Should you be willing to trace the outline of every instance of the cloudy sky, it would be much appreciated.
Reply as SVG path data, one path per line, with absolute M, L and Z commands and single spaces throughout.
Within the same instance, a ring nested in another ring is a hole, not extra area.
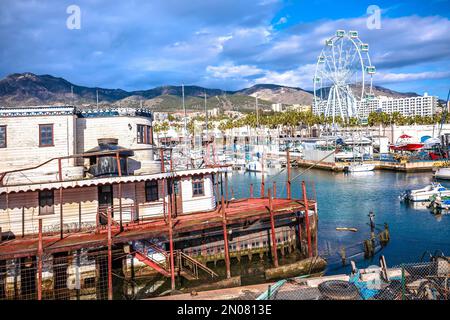
M 366 1 L 312 0 L 287 1 L 277 0 L 175 0 L 119 1 L 97 0 L 88 1 L 74 0 L 42 1 L 1 0 L 0 5 L 0 77 L 17 72 L 29 72 L 59 76 L 79 85 L 120 88 L 128 90 L 145 89 L 166 84 L 191 84 L 224 89 L 238 89 L 258 83 L 273 83 L 311 89 L 316 61 L 326 39 L 334 34 L 337 29 L 358 30 L 362 40 L 370 44 L 372 63 L 377 67 L 376 84 L 402 91 L 428 92 L 446 98 L 450 83 L 450 0 L 399 0 L 395 1 L 377 0 Z M 68 29 L 67 24 L 69 5 L 77 5 L 81 10 L 80 29 Z M 368 28 L 368 7 L 374 4 L 381 8 L 380 29 Z

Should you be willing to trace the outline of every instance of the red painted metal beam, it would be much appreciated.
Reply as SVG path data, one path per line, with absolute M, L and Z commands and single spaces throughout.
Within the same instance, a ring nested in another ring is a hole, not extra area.
M 175 273 L 174 256 L 173 235 L 172 215 L 172 211 L 173 207 L 172 206 L 174 203 L 174 193 L 172 190 L 171 199 L 171 205 L 169 206 L 168 221 L 169 244 L 170 258 L 170 263 L 171 283 L 171 290 L 175 290 Z M 172 183 L 173 185 L 173 180 Z
M 224 242 L 224 246 L 225 258 L 226 268 L 227 278 L 230 278 L 231 276 L 230 258 L 229 253 L 229 248 L 228 237 L 227 226 L 226 213 L 225 208 L 224 197 L 222 196 L 221 202 L 222 220 L 223 232 Z
M 287 183 L 286 187 L 287 193 L 287 199 L 291 199 L 291 173 L 290 156 L 290 150 L 288 149 L 285 151 L 287 152 L 286 157 L 287 155 L 287 164 L 286 162 L 287 170 Z
M 261 156 L 261 164 L 262 168 L 261 177 L 261 186 L 260 197 L 263 198 L 265 197 L 265 185 L 264 168 L 264 163 L 263 156 Z
M 42 226 L 42 219 L 39 219 L 38 230 L 39 230 L 38 251 L 38 280 L 37 289 L 38 295 L 37 299 L 42 301 L 42 278 L 43 260 L 42 262 L 43 256 L 43 247 Z
M 273 205 L 272 200 L 271 191 L 269 188 L 268 192 L 269 202 L 269 209 L 271 226 L 272 246 L 272 251 L 274 262 L 274 266 L 277 267 L 279 266 L 278 262 L 277 249 L 277 241 L 275 231 L 275 226 L 273 210 Z
M 63 189 L 61 186 L 59 189 L 59 193 L 60 211 L 60 237 L 62 240 L 63 236 Z M 61 182 L 63 181 L 62 172 L 62 166 L 61 159 L 58 159 L 58 171 L 59 181 Z
M 111 223 L 111 211 L 112 210 L 108 209 L 108 240 L 108 290 L 108 300 L 112 300 L 113 298 L 112 276 L 112 244 Z
M 136 251 L 135 253 L 135 257 L 140 261 L 152 268 L 166 277 L 171 277 L 171 273 L 166 270 L 150 259 L 143 254 L 139 252 Z

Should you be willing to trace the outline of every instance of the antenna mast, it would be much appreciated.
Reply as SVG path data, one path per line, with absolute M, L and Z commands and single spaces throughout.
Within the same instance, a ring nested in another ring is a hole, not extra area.
M 186 157 L 186 161 L 187 167 L 189 162 L 189 161 L 187 157 L 187 149 L 188 151 L 187 142 L 188 135 L 187 128 L 187 116 L 185 104 L 184 83 L 183 85 L 182 83 L 182 102 L 184 113 L 184 137 L 185 141 L 184 145 L 185 149 L 184 152 Z

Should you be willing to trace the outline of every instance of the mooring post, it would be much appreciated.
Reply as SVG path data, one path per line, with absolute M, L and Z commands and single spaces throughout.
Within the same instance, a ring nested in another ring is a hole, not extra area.
M 38 295 L 37 299 L 42 301 L 42 276 L 43 260 L 42 262 L 43 256 L 43 245 L 42 224 L 42 218 L 41 218 L 39 219 L 38 220 L 38 233 L 39 231 L 38 240 L 38 282 L 37 287 L 38 285 L 37 291 Z
M 253 184 L 250 184 L 250 198 L 253 198 L 254 196 L 253 188 Z
M 368 216 L 369 216 L 370 225 L 371 233 L 371 237 L 370 239 L 372 243 L 372 248 L 376 247 L 375 246 L 375 223 L 374 219 L 375 215 L 371 210 Z
M 264 165 L 263 156 L 261 156 L 261 164 L 262 168 L 261 175 L 261 186 L 260 197 L 263 198 L 265 197 L 265 184 L 264 169 Z
M 308 253 L 308 257 L 312 257 L 312 253 L 311 234 L 309 216 L 309 208 L 305 181 L 302 181 L 302 189 L 303 197 L 305 212 L 306 234 L 307 233 Z
M 107 221 L 108 227 L 107 225 L 108 231 L 108 235 L 107 233 L 108 239 L 108 289 L 108 300 L 112 300 L 113 298 L 112 276 L 112 243 L 111 224 L 112 220 L 111 215 L 111 210 L 109 207 L 107 210 L 107 217 L 108 223 Z
M 171 291 L 175 290 L 175 277 L 174 256 L 173 236 L 172 215 L 174 208 L 172 207 L 174 204 L 174 193 L 172 188 L 172 193 L 170 198 L 171 202 L 170 206 L 169 204 L 168 221 L 169 242 L 170 260 L 171 284 Z M 170 182 L 173 184 L 173 181 Z
M 290 151 L 288 147 L 286 151 L 287 153 L 287 164 L 286 162 L 287 170 L 287 183 L 286 187 L 287 193 L 287 199 L 291 199 L 291 172 L 290 155 Z
M 231 273 L 230 262 L 229 251 L 228 236 L 227 227 L 226 214 L 224 202 L 224 198 L 223 195 L 221 200 L 222 206 L 221 205 L 222 216 L 223 235 L 224 239 L 224 245 L 225 259 L 226 267 L 227 279 L 231 278 Z
M 268 192 L 269 204 L 269 209 L 271 226 L 272 244 L 272 251 L 274 263 L 274 266 L 277 267 L 279 266 L 278 262 L 277 249 L 277 241 L 275 231 L 275 223 L 274 219 L 273 206 L 271 194 L 271 190 L 269 188 Z
M 60 238 L 63 239 L 63 190 L 62 185 L 59 189 L 59 193 L 60 211 Z M 59 158 L 58 161 L 58 172 L 59 180 L 62 184 L 63 179 L 62 174 L 62 165 L 61 158 Z

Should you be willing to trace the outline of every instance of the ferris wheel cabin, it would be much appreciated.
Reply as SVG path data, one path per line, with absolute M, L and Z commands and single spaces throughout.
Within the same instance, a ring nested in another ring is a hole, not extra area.
M 369 44 L 364 43 L 362 44 L 361 45 L 361 51 L 364 52 L 368 52 L 369 50 Z
M 376 69 L 375 66 L 367 66 L 366 69 L 368 74 L 372 75 L 376 73 Z
M 325 61 L 325 57 L 324 56 L 320 56 L 318 59 L 318 63 L 321 64 L 323 64 Z
M 336 32 L 336 36 L 339 37 L 344 37 L 345 35 L 345 30 L 337 30 Z
M 325 41 L 325 45 L 328 46 L 332 47 L 333 45 L 333 40 L 331 39 L 329 39 Z
M 359 37 L 358 31 L 349 31 L 349 34 L 352 39 L 358 38 L 358 35 Z

